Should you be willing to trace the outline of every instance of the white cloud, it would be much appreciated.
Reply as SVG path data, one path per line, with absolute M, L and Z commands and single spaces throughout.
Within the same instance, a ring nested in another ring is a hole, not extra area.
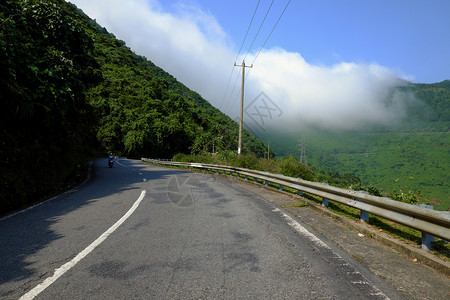
M 331 66 L 315 65 L 307 63 L 300 54 L 286 51 L 281 48 L 264 50 L 258 57 L 247 78 L 246 89 L 246 101 L 253 99 L 262 91 L 280 107 L 283 113 L 279 120 L 274 120 L 274 124 L 290 122 L 297 125 L 313 125 L 330 128 L 340 128 L 349 129 L 368 123 L 386 123 L 403 116 L 402 104 L 405 100 L 404 95 L 391 93 L 391 88 L 401 84 L 402 80 L 396 72 L 376 64 L 348 63 L 341 63 Z M 101 1 L 71 0 L 88 15 L 121 39 L 138 54 L 144 56 L 174 76 L 190 88 L 198 92 L 215 106 L 227 113 L 234 119 L 238 114 L 238 102 L 234 97 L 228 102 L 235 80 L 234 75 L 226 95 L 225 92 L 236 54 L 230 41 L 212 14 L 198 6 L 181 3 L 166 9 L 159 1 L 130 0 L 126 1 L 116 0 Z M 234 95 L 239 98 L 240 80 L 237 80 L 237 85 Z M 237 77 L 240 69 L 236 67 L 234 71 Z M 255 58 L 250 55 L 247 62 L 251 62 Z
M 288 52 L 282 49 L 271 49 L 260 54 L 258 61 L 258 66 L 253 68 L 249 85 L 253 85 L 264 91 L 281 109 L 284 117 L 279 122 L 286 124 L 287 120 L 300 124 L 313 125 L 330 128 L 345 129 L 355 128 L 362 125 L 392 122 L 404 116 L 403 102 L 408 100 L 409 95 L 403 95 L 398 92 L 394 93 L 393 88 L 401 85 L 405 82 L 394 72 L 384 67 L 374 64 L 369 65 L 350 63 L 342 63 L 331 66 L 317 66 L 309 64 L 297 53 Z

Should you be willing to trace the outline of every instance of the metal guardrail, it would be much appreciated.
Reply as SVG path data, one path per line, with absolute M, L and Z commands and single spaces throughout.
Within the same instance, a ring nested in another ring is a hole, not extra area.
M 142 158 L 143 161 L 149 162 L 154 164 L 175 166 L 200 169 L 226 173 L 235 174 L 239 177 L 243 175 L 247 181 L 250 176 L 256 181 L 261 180 L 268 186 L 270 182 L 279 185 L 279 189 L 283 190 L 284 187 L 288 187 L 298 191 L 299 195 L 306 193 L 317 196 L 322 198 L 322 204 L 328 207 L 328 200 L 338 202 L 357 209 L 361 210 L 361 221 L 368 222 L 370 213 L 407 226 L 413 228 L 422 232 L 422 248 L 431 249 L 434 236 L 438 237 L 446 241 L 450 241 L 450 213 L 445 211 L 437 211 L 423 207 L 396 201 L 386 197 L 379 197 L 367 194 L 366 192 L 356 191 L 330 186 L 326 184 L 308 181 L 302 179 L 289 177 L 284 175 L 236 167 L 197 163 L 186 163 L 162 161 L 150 159 Z

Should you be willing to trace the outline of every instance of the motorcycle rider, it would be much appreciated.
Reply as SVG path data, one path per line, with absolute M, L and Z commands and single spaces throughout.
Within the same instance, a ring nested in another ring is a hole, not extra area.
M 108 157 L 108 165 L 111 169 L 112 168 L 114 164 L 115 157 L 111 152 L 110 155 Z

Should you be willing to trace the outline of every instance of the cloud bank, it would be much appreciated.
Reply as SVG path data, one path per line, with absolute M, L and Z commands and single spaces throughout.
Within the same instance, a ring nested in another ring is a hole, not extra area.
M 274 48 L 261 51 L 252 69 L 247 69 L 245 96 L 246 104 L 253 103 L 262 117 L 261 107 L 254 101 L 263 92 L 278 109 L 278 113 L 265 121 L 264 126 L 288 126 L 301 128 L 307 126 L 338 129 L 354 129 L 369 124 L 388 124 L 405 116 L 404 105 L 412 97 L 395 91 L 395 87 L 405 84 L 402 76 L 385 67 L 375 64 L 344 62 L 330 66 L 309 64 L 299 53 L 286 51 L 282 48 Z M 231 41 L 213 15 L 206 10 L 196 5 L 180 4 L 165 8 L 160 1 L 124 0 L 70 0 L 88 15 L 125 42 L 136 53 L 144 56 L 174 76 L 180 81 L 200 94 L 212 104 L 234 119 L 239 115 L 240 79 L 240 69 L 232 66 L 237 55 L 236 44 L 241 41 Z M 246 64 L 251 63 L 255 58 L 257 48 L 254 53 L 248 54 Z

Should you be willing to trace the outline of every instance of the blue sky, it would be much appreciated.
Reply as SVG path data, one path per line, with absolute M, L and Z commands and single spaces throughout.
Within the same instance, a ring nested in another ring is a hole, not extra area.
M 450 79 L 450 1 L 446 0 L 376 0 L 341 0 L 329 0 L 307 1 L 292 0 L 268 42 L 264 48 L 281 47 L 289 51 L 299 52 L 309 63 L 329 65 L 343 61 L 350 62 L 376 63 L 393 69 L 408 76 L 416 82 L 429 83 Z M 219 1 L 197 0 L 184 3 L 195 3 L 213 15 L 231 40 L 235 50 L 238 51 L 258 1 Z M 252 48 L 258 48 L 266 38 L 288 1 L 284 0 L 276 0 L 273 4 L 258 38 Z M 261 0 L 244 50 L 249 46 L 272 1 L 268 0 Z M 164 7 L 169 10 L 180 1 L 164 1 Z
M 273 126 L 285 126 L 289 123 L 293 128 L 311 125 L 332 128 L 352 129 L 364 123 L 375 124 L 387 124 L 405 116 L 405 105 L 411 101 L 421 101 L 407 94 L 391 93 L 392 88 L 403 84 L 404 80 L 423 83 L 439 82 L 450 78 L 450 1 L 444 0 L 419 1 L 415 0 L 322 0 L 308 1 L 292 0 L 263 50 L 259 51 L 289 0 L 275 0 L 264 24 L 252 47 L 248 49 L 273 0 L 260 0 L 257 12 L 242 51 L 236 60 L 239 65 L 247 51 L 246 64 L 254 63 L 253 69 L 247 69 L 245 96 L 249 104 L 263 92 L 281 111 L 279 120 L 273 120 Z M 234 119 L 238 116 L 240 89 L 240 69 L 233 66 L 258 1 L 156 0 L 70 0 L 101 25 L 121 39 L 136 53 L 144 56 L 170 73 L 190 88 L 198 92 L 215 106 Z

